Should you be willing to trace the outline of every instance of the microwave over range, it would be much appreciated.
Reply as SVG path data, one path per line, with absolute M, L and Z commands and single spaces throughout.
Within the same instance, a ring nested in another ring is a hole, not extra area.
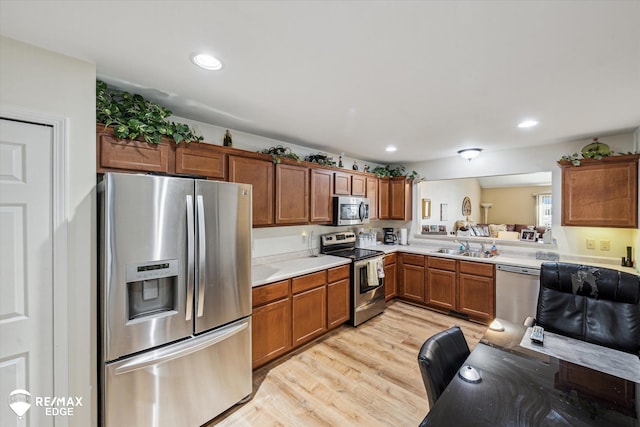
M 339 196 L 333 196 L 333 225 L 338 226 L 366 224 L 370 222 L 369 217 L 369 199 L 361 197 Z

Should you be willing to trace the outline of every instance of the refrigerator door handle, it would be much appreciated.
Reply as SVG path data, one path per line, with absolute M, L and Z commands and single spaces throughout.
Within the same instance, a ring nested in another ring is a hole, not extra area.
M 203 195 L 197 195 L 197 211 L 198 233 L 198 286 L 197 309 L 197 317 L 203 317 L 205 291 L 205 268 L 206 252 L 205 229 L 204 206 Z
M 195 266 L 194 251 L 194 239 L 195 235 L 194 224 L 193 196 L 187 194 L 186 198 L 187 220 L 187 269 L 186 284 L 187 288 L 186 303 L 186 313 L 185 320 L 187 321 L 191 320 L 193 312 L 194 280 L 193 274 Z
M 115 375 L 120 375 L 151 366 L 161 364 L 196 352 L 230 338 L 250 326 L 247 319 L 242 322 L 234 325 L 230 325 L 217 332 L 203 337 L 187 340 L 163 349 L 156 350 L 149 354 L 142 355 L 135 357 L 131 360 L 115 369 Z

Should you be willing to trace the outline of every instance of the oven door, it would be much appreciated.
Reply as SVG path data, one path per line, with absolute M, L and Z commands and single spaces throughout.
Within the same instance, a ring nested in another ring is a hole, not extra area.
M 353 266 L 352 287 L 352 296 L 351 325 L 356 326 L 377 315 L 383 312 L 386 306 L 385 298 L 384 275 L 384 258 L 381 256 L 354 262 Z

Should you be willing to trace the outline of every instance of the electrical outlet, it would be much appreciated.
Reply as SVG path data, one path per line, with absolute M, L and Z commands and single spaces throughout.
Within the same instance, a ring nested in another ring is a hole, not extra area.
M 587 238 L 586 241 L 586 248 L 589 249 L 595 249 L 595 240 L 590 238 Z
M 610 251 L 610 240 L 600 240 L 600 250 L 603 251 Z

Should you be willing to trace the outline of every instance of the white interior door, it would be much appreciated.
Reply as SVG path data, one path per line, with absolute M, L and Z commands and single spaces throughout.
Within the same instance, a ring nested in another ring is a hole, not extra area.
M 46 415 L 43 407 L 35 407 L 35 396 L 53 396 L 53 276 L 52 183 L 52 127 L 0 119 L 0 426 L 53 426 L 54 417 Z M 20 420 L 8 406 L 8 396 L 14 389 L 26 389 L 32 396 L 32 406 Z

